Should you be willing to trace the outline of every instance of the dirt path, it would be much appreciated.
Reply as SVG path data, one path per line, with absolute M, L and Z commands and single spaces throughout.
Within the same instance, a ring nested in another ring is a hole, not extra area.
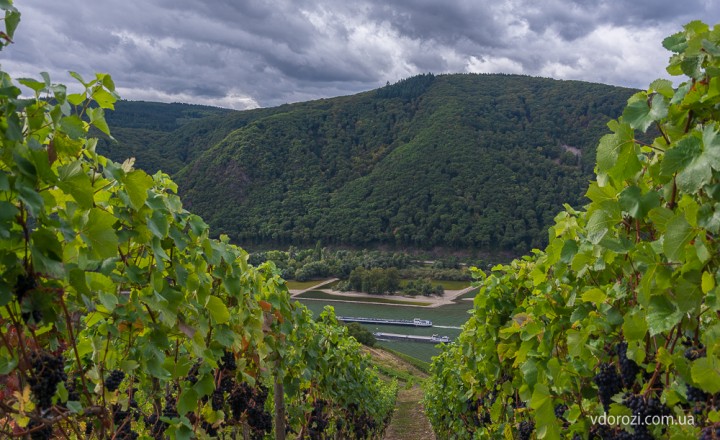
M 363 349 L 368 352 L 376 363 L 410 375 L 417 379 L 409 389 L 406 382 L 400 382 L 396 404 L 390 424 L 385 432 L 384 440 L 435 440 L 435 436 L 430 423 L 425 414 L 421 403 L 423 392 L 419 382 L 427 378 L 426 374 L 393 354 L 379 348 L 364 347 Z
M 399 390 L 394 413 L 391 421 L 386 431 L 384 438 L 386 440 L 433 440 L 436 438 L 429 421 L 425 415 L 421 402 L 423 395 L 422 389 L 418 385 L 414 385 L 412 388 Z

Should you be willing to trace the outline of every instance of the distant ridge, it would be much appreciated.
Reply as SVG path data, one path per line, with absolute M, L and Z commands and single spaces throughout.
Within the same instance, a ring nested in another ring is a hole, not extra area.
M 108 154 L 119 161 L 136 152 L 137 165 L 151 171 L 161 168 L 175 176 L 187 207 L 205 218 L 216 232 L 226 233 L 239 244 L 295 245 L 322 243 L 331 245 L 413 247 L 522 252 L 545 243 L 544 231 L 563 203 L 579 206 L 595 161 L 595 144 L 607 132 L 606 121 L 619 116 L 628 98 L 635 90 L 599 84 L 514 75 L 474 74 L 433 75 L 423 74 L 371 91 L 354 95 L 238 112 L 209 107 L 154 103 L 144 120 L 149 124 L 154 114 L 166 122 L 174 118 L 177 125 L 160 124 L 161 129 L 123 125 L 126 119 L 110 120 L 113 133 L 121 145 L 109 146 Z M 119 113 L 138 111 L 129 103 L 117 106 Z

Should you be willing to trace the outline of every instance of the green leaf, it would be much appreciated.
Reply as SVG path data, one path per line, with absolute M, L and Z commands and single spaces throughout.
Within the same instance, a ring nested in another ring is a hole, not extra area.
M 184 388 L 177 402 L 177 410 L 179 415 L 182 416 L 189 412 L 193 411 L 197 408 L 199 397 L 193 388 Z
M 687 136 L 680 140 L 676 146 L 666 151 L 661 164 L 661 173 L 664 175 L 669 176 L 685 168 L 695 157 L 699 156 L 702 150 L 701 141 L 697 136 Z
M 633 218 L 640 219 L 644 218 L 650 210 L 660 205 L 660 197 L 658 193 L 652 190 L 643 196 L 641 190 L 638 186 L 631 186 L 623 190 L 619 197 L 619 202 L 622 209 L 630 214 Z
M 613 134 L 606 135 L 602 137 L 597 148 L 597 164 L 598 172 L 606 172 L 614 167 L 622 150 L 634 146 L 634 134 L 632 129 L 629 124 L 617 122 L 609 125 L 614 132 Z
M 33 261 L 34 269 L 38 272 L 54 278 L 62 278 L 64 275 L 64 266 L 62 261 L 63 251 L 62 246 L 59 241 L 56 234 L 52 230 L 41 228 L 33 232 L 31 238 L 32 242 L 31 249 L 31 253 Z
M 634 310 L 625 315 L 623 325 L 623 333 L 627 342 L 643 340 L 648 329 L 644 313 L 640 310 Z
M 217 324 L 223 324 L 229 322 L 231 316 L 229 311 L 227 307 L 221 299 L 215 296 L 211 295 L 207 299 L 206 307 L 208 311 L 213 319 Z
M 590 290 L 583 293 L 581 297 L 583 301 L 587 302 L 591 302 L 597 305 L 602 304 L 607 298 L 607 296 L 603 290 L 596 288 Z
M 715 357 L 705 357 L 694 360 L 691 371 L 693 381 L 695 381 L 703 391 L 713 394 L 720 392 L 720 380 L 717 379 L 720 377 L 720 363 Z
M 5 20 L 6 34 L 12 39 L 21 19 L 21 15 L 18 11 L 14 9 L 6 11 Z
M 647 317 L 648 328 L 652 336 L 671 330 L 682 318 L 683 314 L 671 301 L 664 296 L 660 295 L 651 298 Z
M 167 236 L 169 228 L 168 214 L 163 211 L 156 210 L 153 211 L 151 216 L 148 220 L 148 227 L 153 234 L 157 237 L 161 239 Z
M 606 202 L 601 209 L 594 211 L 589 218 L 587 226 L 588 240 L 594 244 L 598 244 L 609 231 L 617 225 L 621 219 L 621 214 L 617 203 L 610 203 Z
M 89 211 L 87 223 L 81 232 L 81 236 L 90 248 L 92 254 L 100 259 L 110 258 L 117 255 L 118 238 L 114 231 L 114 225 L 116 220 L 113 215 L 98 208 L 93 208 Z
M 104 114 L 104 108 L 90 108 L 86 111 L 90 119 L 90 123 L 105 134 L 110 136 L 110 130 L 106 121 Z
M 683 259 L 685 255 L 685 246 L 691 241 L 694 234 L 692 228 L 685 218 L 684 213 L 680 212 L 669 220 L 666 226 L 666 230 L 663 243 L 663 250 L 665 254 L 670 261 L 679 261 Z
M 17 81 L 22 84 L 36 92 L 40 92 L 45 89 L 46 86 L 44 82 L 39 82 L 39 81 L 28 78 L 19 78 Z
M 70 177 L 58 183 L 58 186 L 64 191 L 71 194 L 81 208 L 88 209 L 94 206 L 94 189 L 89 176 L 80 169 L 79 172 L 75 173 Z
M 679 32 L 664 39 L 662 43 L 663 47 L 670 51 L 677 53 L 683 52 L 687 47 L 687 40 L 684 32 Z
M 125 190 L 129 197 L 132 207 L 137 210 L 141 209 L 148 197 L 148 190 L 152 188 L 154 183 L 152 177 L 143 171 L 141 170 L 134 170 L 124 176 L 123 181 L 125 185 Z
M 7 359 L 3 357 L 0 357 L 0 375 L 6 375 L 13 371 L 16 368 L 18 364 L 17 360 L 13 358 L 14 359 Z
M 198 398 L 212 394 L 215 388 L 215 387 L 212 375 L 206 374 L 201 377 L 194 385 L 193 388 L 195 391 Z
M 78 139 L 83 138 L 86 134 L 85 124 L 78 115 L 72 115 L 61 118 L 60 125 L 65 133 L 72 139 Z
M 708 272 L 703 272 L 702 276 L 701 287 L 703 293 L 706 294 L 715 287 L 715 279 L 714 275 Z
M 623 112 L 623 120 L 631 125 L 631 127 L 645 132 L 652 123 L 666 117 L 668 113 L 668 101 L 663 95 L 659 94 L 653 95 L 649 104 L 646 92 L 640 92 L 632 97 L 628 105 Z
M 114 110 L 114 104 L 117 100 L 116 97 L 101 87 L 97 87 L 93 92 L 91 98 L 95 100 L 101 108 Z

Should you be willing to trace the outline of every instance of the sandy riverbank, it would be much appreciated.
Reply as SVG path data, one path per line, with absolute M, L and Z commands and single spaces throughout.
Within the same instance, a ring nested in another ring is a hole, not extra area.
M 343 297 L 348 297 L 361 299 L 366 303 L 372 303 L 373 299 L 391 300 L 397 303 L 393 305 L 405 305 L 401 303 L 408 303 L 407 306 L 411 306 L 433 308 L 442 306 L 452 304 L 461 296 L 476 288 L 471 286 L 461 290 L 446 290 L 443 296 L 418 296 L 414 297 L 410 296 L 390 295 L 375 295 L 354 291 L 341 291 L 322 288 L 338 279 L 332 279 L 330 280 L 325 280 L 314 286 L 300 290 L 289 290 L 293 298 L 300 299 L 300 294 L 310 291 L 318 291 L 338 297 L 337 299 L 333 298 L 332 301 L 348 302 L 358 302 L 350 299 L 344 301 Z M 417 302 L 429 303 L 426 305 L 416 305 Z

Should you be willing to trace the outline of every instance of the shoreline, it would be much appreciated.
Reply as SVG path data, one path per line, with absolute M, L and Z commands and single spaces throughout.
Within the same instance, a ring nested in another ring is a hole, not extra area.
M 316 285 L 303 289 L 293 289 L 289 290 L 291 298 L 298 300 L 332 301 L 337 302 L 374 304 L 396 306 L 428 308 L 436 308 L 441 306 L 454 304 L 459 297 L 475 289 L 475 286 L 470 286 L 464 289 L 458 290 L 447 290 L 443 296 L 418 296 L 414 297 L 395 295 L 374 295 L 362 292 L 352 291 L 340 291 L 332 289 L 323 289 L 322 286 L 329 284 L 338 280 L 337 278 L 327 280 L 323 280 Z M 338 298 L 304 298 L 300 295 L 310 291 L 318 291 Z M 392 303 L 384 302 L 373 302 L 372 299 L 382 299 L 393 301 Z M 342 297 L 348 297 L 362 299 L 361 301 L 354 301 L 350 299 L 345 299 Z M 429 303 L 425 305 L 412 304 L 419 302 Z

